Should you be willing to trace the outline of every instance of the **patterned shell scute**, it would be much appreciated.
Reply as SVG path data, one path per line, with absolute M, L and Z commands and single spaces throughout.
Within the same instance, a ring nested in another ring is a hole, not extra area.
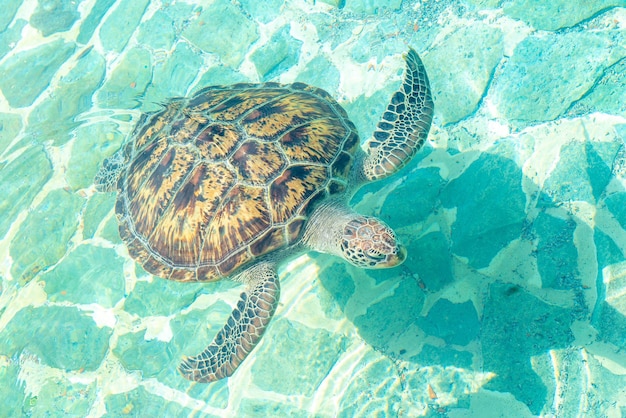
M 359 140 L 356 130 L 339 104 L 326 91 L 300 83 L 285 85 L 267 83 L 207 87 L 188 99 L 173 99 L 160 111 L 142 117 L 124 151 L 128 162 L 118 184 L 119 191 L 116 212 L 120 221 L 120 235 L 128 246 L 130 254 L 151 273 L 175 280 L 216 280 L 229 275 L 257 258 L 295 244 L 315 202 L 345 190 Z

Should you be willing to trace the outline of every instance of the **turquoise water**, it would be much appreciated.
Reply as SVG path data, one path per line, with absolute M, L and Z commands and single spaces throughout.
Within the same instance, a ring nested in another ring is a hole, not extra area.
M 626 417 L 626 2 L 620 0 L 587 1 L 479 0 L 409 2 L 405 0 L 269 1 L 2 0 L 0 32 L 0 416 L 99 416 L 488 417 Z M 241 291 L 234 283 L 188 284 L 153 278 L 132 261 L 118 235 L 112 194 L 96 194 L 92 181 L 100 163 L 121 145 L 142 111 L 154 110 L 169 97 L 189 95 L 207 85 L 247 81 L 306 82 L 324 88 L 341 102 L 366 141 L 401 78 L 403 53 L 410 45 L 422 56 L 431 80 L 436 110 L 428 145 L 408 168 L 389 180 L 364 187 L 351 204 L 361 212 L 379 216 L 394 228 L 410 253 L 402 267 L 383 271 L 362 271 L 326 255 L 306 254 L 281 267 L 281 305 L 263 340 L 232 378 L 209 385 L 188 383 L 175 369 L 182 355 L 199 353 L 221 327 Z

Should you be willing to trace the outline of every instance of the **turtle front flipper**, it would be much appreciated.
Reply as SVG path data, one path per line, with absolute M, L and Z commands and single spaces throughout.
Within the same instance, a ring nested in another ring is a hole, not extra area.
M 415 51 L 411 48 L 405 56 L 407 66 L 403 82 L 400 88 L 393 96 L 366 147 L 367 155 L 363 164 L 363 174 L 366 179 L 372 181 L 381 179 L 393 174 L 406 165 L 422 146 L 427 138 L 431 125 L 434 107 L 428 78 L 424 65 Z
M 196 356 L 184 358 L 179 367 L 180 371 L 184 377 L 190 380 L 203 383 L 215 381 L 232 375 L 240 364 L 257 344 L 271 319 L 278 304 L 280 289 L 278 278 L 274 267 L 266 263 L 262 263 L 242 273 L 240 278 L 247 286 L 246 291 L 242 292 L 236 307 L 232 312 L 225 326 L 219 331 L 214 340 L 203 352 Z

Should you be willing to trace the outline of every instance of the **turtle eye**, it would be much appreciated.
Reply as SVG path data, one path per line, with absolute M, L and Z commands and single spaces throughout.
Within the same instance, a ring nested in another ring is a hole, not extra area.
M 383 260 L 385 257 L 385 255 L 376 250 L 372 248 L 369 249 L 365 251 L 366 255 L 371 259 L 378 261 Z

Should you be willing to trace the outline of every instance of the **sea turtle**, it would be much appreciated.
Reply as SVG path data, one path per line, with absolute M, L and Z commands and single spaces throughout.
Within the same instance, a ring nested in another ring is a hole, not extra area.
M 184 358 L 178 368 L 185 378 L 199 382 L 209 382 L 230 376 L 258 342 L 271 319 L 279 299 L 279 283 L 275 265 L 287 258 L 309 250 L 338 255 L 354 265 L 365 268 L 385 268 L 399 265 L 406 257 L 406 251 L 390 228 L 380 220 L 356 213 L 347 206 L 347 201 L 361 185 L 394 174 L 409 162 L 426 140 L 432 121 L 433 103 L 426 71 L 416 52 L 411 49 L 405 54 L 406 68 L 402 86 L 395 92 L 370 140 L 362 147 L 355 127 L 342 107 L 324 90 L 301 83 L 285 85 L 272 83 L 206 87 L 191 97 L 171 99 L 157 112 L 142 115 L 128 142 L 113 156 L 105 160 L 95 179 L 96 190 L 104 192 L 117 191 L 116 211 L 120 234 L 131 256 L 153 275 L 177 281 L 213 281 L 229 277 L 246 285 L 226 324 L 200 355 Z

